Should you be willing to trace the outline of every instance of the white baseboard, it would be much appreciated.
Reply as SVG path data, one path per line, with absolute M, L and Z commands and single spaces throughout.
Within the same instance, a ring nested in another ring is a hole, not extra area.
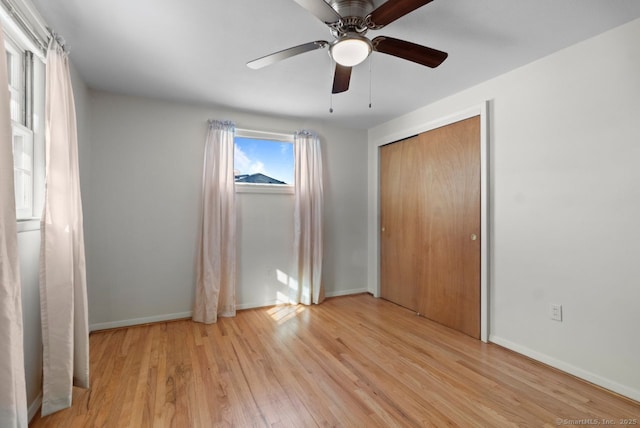
M 489 335 L 489 341 L 508 349 L 536 360 L 577 377 L 609 390 L 637 401 L 640 401 L 640 391 L 629 386 L 621 384 L 570 364 L 564 361 L 560 360 L 518 344 L 494 335 Z
M 237 310 L 251 309 L 263 307 L 273 306 L 280 305 L 288 303 L 278 300 L 274 299 L 269 301 L 239 304 L 236 307 Z M 329 292 L 325 293 L 325 297 L 334 297 L 350 295 L 364 293 L 368 292 L 368 288 L 359 288 L 357 289 L 341 290 L 334 292 Z
M 371 292 L 365 286 L 364 288 L 350 289 L 346 290 L 342 290 L 331 292 L 324 293 L 326 297 L 334 297 L 358 294 Z
M 40 408 L 42 404 L 42 402 L 43 396 L 41 391 L 40 393 L 33 402 L 29 405 L 28 410 L 28 421 L 31 422 L 31 421 L 36 414 L 37 412 Z
M 263 307 L 273 306 L 282 304 L 286 304 L 285 303 L 279 300 L 274 299 L 274 300 L 267 301 L 263 302 L 257 302 L 240 304 L 236 305 L 236 309 L 239 310 L 251 309 Z
M 90 332 L 108 329 L 138 325 L 172 320 L 185 318 L 189 318 L 193 315 L 191 311 L 146 317 L 117 321 L 100 323 L 90 324 L 89 328 Z
M 192 316 L 192 311 L 168 314 L 117 321 L 90 324 L 89 329 L 91 332 L 96 331 L 144 324 L 167 321 L 178 319 L 189 318 Z M 237 304 L 236 309 L 240 310 L 271 306 L 283 303 L 275 299 L 271 301 Z M 326 297 L 335 297 L 369 292 L 367 288 L 359 288 L 357 289 L 342 290 L 326 293 Z

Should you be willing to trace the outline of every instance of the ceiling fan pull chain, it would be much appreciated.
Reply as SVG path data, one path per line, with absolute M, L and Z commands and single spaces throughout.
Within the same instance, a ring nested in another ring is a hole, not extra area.
M 369 107 L 371 110 L 372 106 L 372 65 L 373 57 L 371 54 L 369 57 Z
M 330 56 L 330 62 L 329 60 L 330 66 L 330 79 L 333 79 L 333 71 L 335 66 L 334 61 Z M 332 113 L 333 113 L 333 91 L 330 91 L 330 107 L 329 112 Z

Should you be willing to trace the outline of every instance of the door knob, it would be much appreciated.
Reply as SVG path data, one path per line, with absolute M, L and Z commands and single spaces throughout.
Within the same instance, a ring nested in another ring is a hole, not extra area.
M 381 232 L 385 232 L 385 227 L 382 227 L 381 230 Z
M 477 236 L 476 234 L 472 234 L 471 233 L 470 238 L 472 241 L 476 241 L 478 237 Z

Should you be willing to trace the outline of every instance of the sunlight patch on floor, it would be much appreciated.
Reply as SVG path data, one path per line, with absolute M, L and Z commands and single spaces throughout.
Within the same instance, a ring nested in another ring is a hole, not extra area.
M 279 305 L 269 309 L 267 312 L 270 317 L 279 324 L 282 324 L 295 317 L 299 314 L 305 311 L 307 309 L 302 305 L 291 305 L 285 304 L 283 305 Z

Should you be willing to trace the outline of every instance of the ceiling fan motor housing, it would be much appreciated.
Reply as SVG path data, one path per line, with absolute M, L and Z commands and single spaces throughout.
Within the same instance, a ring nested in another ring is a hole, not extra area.
M 331 0 L 327 3 L 342 17 L 358 17 L 363 18 L 373 11 L 374 5 L 372 0 Z
M 373 2 L 370 0 L 331 0 L 329 4 L 342 18 L 338 21 L 329 25 L 329 26 L 334 37 L 339 38 L 348 33 L 355 33 L 363 35 L 367 32 L 366 17 L 373 9 Z

